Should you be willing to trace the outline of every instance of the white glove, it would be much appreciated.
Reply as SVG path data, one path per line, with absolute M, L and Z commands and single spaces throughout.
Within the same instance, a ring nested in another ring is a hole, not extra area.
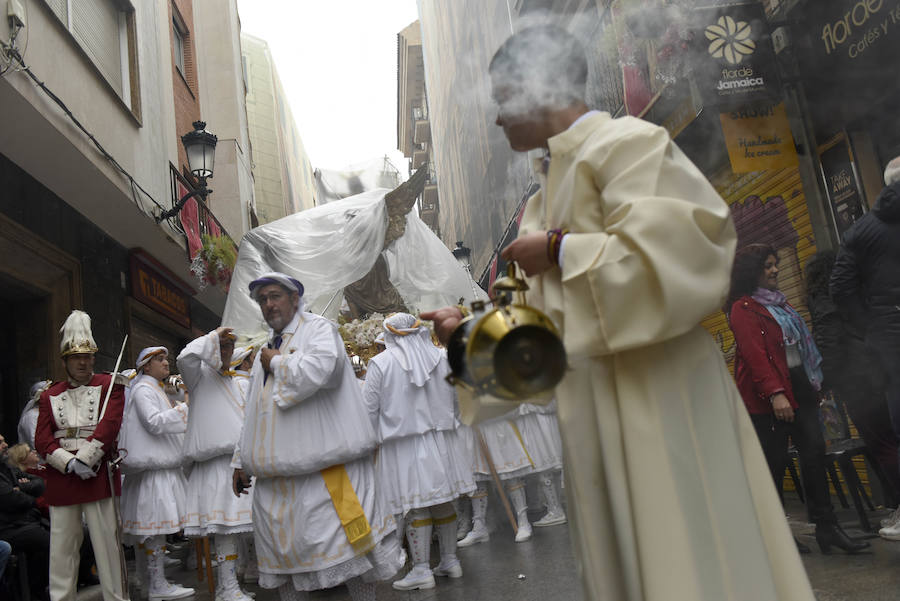
M 78 460 L 73 458 L 69 462 L 66 467 L 66 473 L 73 473 L 77 475 L 83 480 L 91 478 L 97 475 L 89 466 Z

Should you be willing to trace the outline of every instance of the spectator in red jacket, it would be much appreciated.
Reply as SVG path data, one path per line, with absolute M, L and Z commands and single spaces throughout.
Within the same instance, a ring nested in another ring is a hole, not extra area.
M 821 356 L 803 319 L 790 305 L 777 287 L 778 261 L 776 250 L 769 245 L 753 244 L 738 251 L 733 267 L 730 293 L 725 308 L 736 342 L 735 375 L 737 385 L 754 425 L 779 494 L 788 460 L 788 437 L 792 440 L 799 453 L 803 481 L 810 521 L 816 523 L 816 540 L 823 553 L 829 553 L 832 545 L 852 554 L 868 547 L 869 543 L 851 540 L 837 522 L 831 502 L 826 476 L 825 445 L 819 425 L 817 392 L 822 382 Z M 808 548 L 797 541 L 801 552 L 808 552 Z

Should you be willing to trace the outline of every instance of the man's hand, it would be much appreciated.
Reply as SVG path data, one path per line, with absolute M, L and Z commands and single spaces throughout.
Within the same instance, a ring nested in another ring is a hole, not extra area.
M 501 251 L 501 257 L 508 262 L 515 261 L 527 276 L 534 276 L 544 272 L 554 266 L 547 254 L 548 240 L 546 231 L 539 231 L 530 233 L 516 239 Z
M 262 366 L 265 372 L 271 373 L 270 367 L 270 363 L 273 357 L 281 354 L 280 350 L 276 349 L 262 348 L 260 351 L 260 358 Z
M 249 490 L 251 486 L 251 482 L 249 476 L 247 476 L 244 470 L 236 468 L 233 472 L 233 491 L 235 495 L 239 497 L 243 495 L 249 494 Z
M 234 338 L 233 332 L 233 328 L 229 327 L 221 326 L 215 330 L 218 337 L 220 341 L 227 338 Z
M 784 393 L 776 393 L 771 400 L 774 414 L 776 419 L 790 423 L 794 422 L 794 411 L 789 401 Z
M 86 480 L 98 476 L 89 466 L 77 459 L 71 459 L 66 467 L 66 473 L 73 473 L 81 478 L 82 480 Z
M 419 316 L 421 319 L 433 321 L 435 332 L 439 340 L 442 344 L 446 345 L 452 333 L 463 318 L 461 311 L 456 307 L 445 307 L 434 311 L 422 312 Z

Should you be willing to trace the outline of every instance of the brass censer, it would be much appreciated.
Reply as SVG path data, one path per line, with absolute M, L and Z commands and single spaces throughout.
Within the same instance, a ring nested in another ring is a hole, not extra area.
M 506 400 L 523 400 L 553 389 L 562 378 L 567 367 L 566 353 L 557 329 L 547 315 L 524 302 L 528 284 L 516 275 L 516 266 L 510 262 L 505 277 L 498 279 L 491 288 L 493 309 L 488 309 L 484 301 L 474 301 L 471 305 L 472 314 L 463 319 L 451 335 L 447 348 L 451 372 L 447 379 L 452 384 L 467 388 L 476 394 L 485 394 Z

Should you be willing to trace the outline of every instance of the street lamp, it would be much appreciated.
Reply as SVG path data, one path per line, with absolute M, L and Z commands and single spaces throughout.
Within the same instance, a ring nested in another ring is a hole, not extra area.
M 456 241 L 456 248 L 452 249 L 452 253 L 462 267 L 468 271 L 470 270 L 471 249 L 464 246 L 462 241 Z
M 473 294 L 473 299 L 477 299 L 478 297 L 476 286 L 471 271 L 471 249 L 464 246 L 462 241 L 456 241 L 456 248 L 452 249 L 452 253 L 459 263 L 465 270 L 469 278 Z
M 213 191 L 206 186 L 207 179 L 211 179 L 213 175 L 215 156 L 215 149 L 217 142 L 217 136 L 205 130 L 206 123 L 202 121 L 193 121 L 194 130 L 183 135 L 181 139 L 186 152 L 190 172 L 197 178 L 199 184 L 198 188 L 187 193 L 180 199 L 172 209 L 165 211 L 156 217 L 156 222 L 176 216 L 190 198 L 198 196 L 204 199 Z

